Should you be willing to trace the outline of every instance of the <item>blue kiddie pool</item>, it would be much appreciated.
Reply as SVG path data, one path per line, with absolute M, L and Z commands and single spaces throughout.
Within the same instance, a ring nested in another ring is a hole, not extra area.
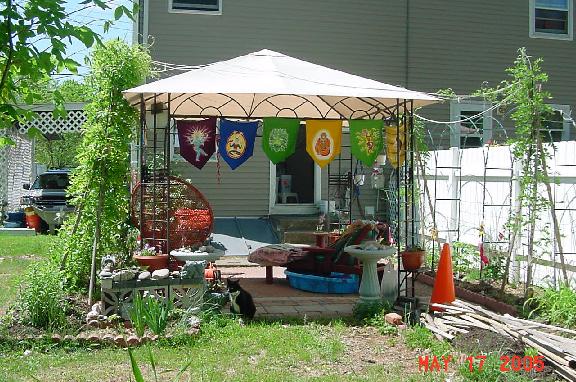
M 298 273 L 285 270 L 284 272 L 288 279 L 290 286 L 296 289 L 318 293 L 345 294 L 350 294 L 357 293 L 359 289 L 359 276 L 352 274 L 346 274 L 333 272 L 328 276 L 319 276 L 315 275 Z

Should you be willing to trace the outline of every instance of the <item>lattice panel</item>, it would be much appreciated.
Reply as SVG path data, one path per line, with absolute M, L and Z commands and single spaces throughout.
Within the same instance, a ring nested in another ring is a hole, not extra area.
M 190 307 L 199 307 L 203 300 L 203 295 L 206 289 L 206 284 L 204 279 L 200 280 L 182 280 L 178 279 L 148 280 L 142 282 L 134 280 L 123 282 L 114 282 L 110 279 L 104 279 L 101 292 L 101 299 L 103 307 L 103 315 L 119 314 L 124 319 L 129 319 L 128 311 L 132 305 L 134 293 L 139 293 L 142 297 L 145 293 L 160 299 L 168 299 L 172 302 L 174 307 L 179 308 L 186 309 Z
M 6 202 L 8 197 L 7 195 L 8 189 L 7 191 L 8 185 L 8 158 L 9 152 L 8 154 L 9 147 L 0 148 L 0 203 Z M 0 137 L 7 136 L 5 129 L 0 129 Z
M 83 110 L 67 110 L 67 118 L 53 118 L 53 115 L 52 111 L 39 111 L 36 118 L 18 127 L 18 131 L 22 134 L 26 133 L 29 128 L 33 127 L 37 128 L 45 134 L 58 134 L 66 132 L 79 132 L 86 120 L 86 116 Z
M 20 198 L 25 192 L 22 187 L 22 183 L 28 183 L 31 181 L 30 177 L 32 170 L 32 143 L 30 139 L 20 134 L 10 132 L 2 131 L 2 135 L 9 136 L 16 144 L 12 145 L 0 149 L 0 202 L 4 201 L 8 203 L 7 210 L 10 211 L 16 210 L 19 206 Z
M 206 283 L 202 283 L 190 287 L 186 287 L 182 286 L 181 287 L 175 286 L 171 287 L 170 293 L 170 297 L 173 305 L 176 308 L 186 309 L 186 308 L 194 306 L 200 306 L 203 300 L 203 296 L 206 288 Z

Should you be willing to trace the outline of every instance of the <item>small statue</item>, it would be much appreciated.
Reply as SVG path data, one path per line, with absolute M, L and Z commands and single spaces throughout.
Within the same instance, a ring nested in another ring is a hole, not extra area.
M 188 279 L 203 280 L 204 276 L 204 272 L 206 265 L 206 260 L 200 261 L 188 261 L 187 260 L 180 273 L 180 279 Z
M 101 261 L 101 269 L 102 271 L 111 272 L 114 270 L 116 263 L 116 256 L 114 255 L 109 254 L 109 255 L 104 255 Z

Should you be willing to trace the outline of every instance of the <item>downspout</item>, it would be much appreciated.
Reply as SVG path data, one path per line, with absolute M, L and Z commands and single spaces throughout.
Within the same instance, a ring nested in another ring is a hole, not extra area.
M 410 0 L 407 0 L 406 5 L 406 11 L 405 34 L 405 87 L 409 89 L 409 46 L 410 24 Z

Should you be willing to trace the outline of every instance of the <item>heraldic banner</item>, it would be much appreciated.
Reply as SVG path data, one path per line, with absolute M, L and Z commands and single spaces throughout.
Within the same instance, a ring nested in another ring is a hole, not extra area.
M 383 136 L 382 132 L 383 128 L 383 120 L 349 120 L 351 151 L 354 156 L 367 166 L 372 166 L 383 147 Z
M 216 130 L 216 118 L 210 118 L 200 121 L 177 120 L 178 137 L 180 148 L 180 155 L 197 168 L 201 169 L 215 152 Z
M 386 147 L 387 157 L 389 161 L 393 168 L 397 168 L 400 166 L 402 166 L 405 160 L 406 152 L 406 145 L 405 126 L 401 125 L 398 127 L 394 126 L 390 126 L 386 127 Z
M 263 126 L 262 147 L 267 156 L 274 165 L 285 160 L 295 152 L 295 149 L 300 121 L 296 119 L 284 118 L 263 118 Z
M 336 120 L 308 120 L 306 123 L 306 150 L 313 160 L 321 167 L 323 167 L 332 161 L 340 152 L 341 147 L 342 125 L 342 121 Z
M 219 153 L 229 166 L 233 170 L 242 164 L 253 155 L 254 143 L 259 122 L 239 122 L 222 119 L 220 121 Z

